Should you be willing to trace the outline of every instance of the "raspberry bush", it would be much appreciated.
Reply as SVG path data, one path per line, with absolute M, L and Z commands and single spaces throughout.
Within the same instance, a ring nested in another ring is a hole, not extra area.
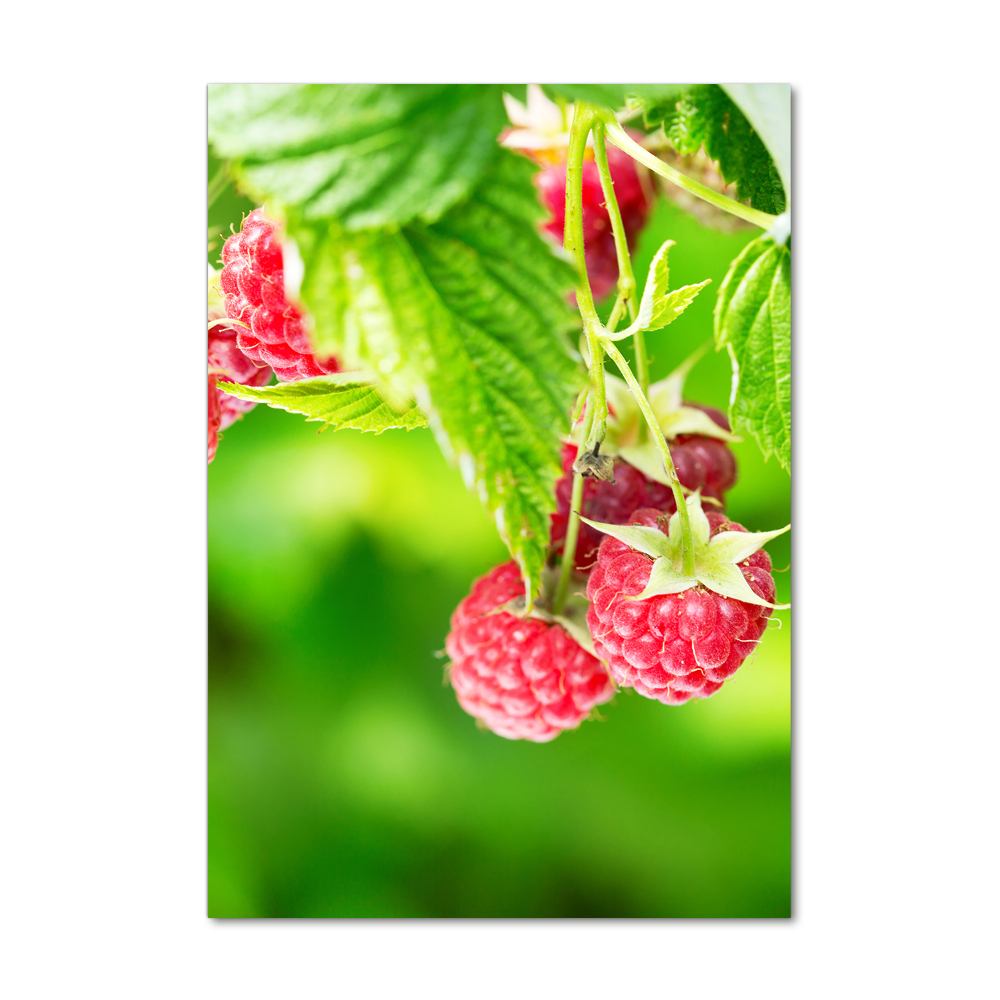
M 771 563 L 761 546 L 781 532 L 748 532 L 728 495 L 739 475 L 731 444 L 748 436 L 790 470 L 790 268 L 788 91 L 775 85 L 557 85 L 510 89 L 490 85 L 225 85 L 210 88 L 209 134 L 231 184 L 257 204 L 217 246 L 219 300 L 210 314 L 208 412 L 209 462 L 222 431 L 259 401 L 331 427 L 375 432 L 427 427 L 493 518 L 512 558 L 480 578 L 454 612 L 446 642 L 448 679 L 462 708 L 499 736 L 544 742 L 578 725 L 620 687 L 670 706 L 716 694 L 762 640 L 776 601 Z M 686 398 L 684 381 L 704 350 L 682 360 L 668 333 L 656 335 L 657 357 L 678 365 L 667 377 L 652 381 L 647 337 L 670 326 L 711 283 L 707 280 L 672 289 L 667 239 L 639 283 L 631 261 L 664 187 L 717 226 L 721 217 L 762 232 L 737 255 L 715 294 L 712 343 L 729 354 L 733 373 L 728 414 Z M 604 371 L 609 357 L 620 377 Z

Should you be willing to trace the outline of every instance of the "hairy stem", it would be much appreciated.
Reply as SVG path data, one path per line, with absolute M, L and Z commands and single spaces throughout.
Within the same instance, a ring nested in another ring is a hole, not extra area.
M 777 217 L 742 204 L 719 193 L 695 181 L 676 169 L 666 164 L 633 140 L 621 127 L 610 108 L 592 109 L 592 114 L 604 123 L 607 139 L 647 167 L 697 197 L 723 210 L 765 230 L 769 230 L 775 224 Z
M 574 471 L 571 498 L 559 578 L 551 609 L 553 614 L 559 614 L 564 604 L 575 565 L 575 557 L 578 538 L 584 479 L 581 473 Z M 594 421 L 594 408 L 592 404 L 588 410 L 584 439 L 589 436 L 591 426 Z M 591 393 L 586 393 L 585 400 Z
M 604 354 L 599 334 L 603 328 L 596 311 L 587 273 L 583 232 L 582 171 L 587 138 L 594 121 L 593 107 L 585 102 L 576 101 L 568 146 L 564 235 L 564 247 L 573 259 L 577 272 L 576 298 L 583 320 L 590 356 L 590 374 L 594 397 L 594 415 L 586 446 L 589 451 L 603 440 L 606 432 L 607 414 L 604 373 Z
M 569 518 L 567 524 L 559 579 L 552 606 L 552 614 L 559 614 L 564 606 L 570 580 L 573 574 L 580 521 L 579 516 L 583 490 L 583 475 L 574 471 Z
M 629 386 L 642 412 L 658 450 L 671 486 L 680 519 L 683 549 L 683 572 L 689 576 L 694 576 L 694 549 L 688 509 L 670 452 L 662 431 L 645 394 L 631 370 L 626 360 L 613 342 L 605 340 L 603 345 L 609 355 L 618 367 Z
M 606 205 L 612 226 L 619 269 L 619 298 L 627 303 L 630 320 L 634 322 L 638 312 L 637 286 L 632 267 L 626 233 L 615 193 L 608 160 L 605 141 L 605 123 L 599 120 L 593 130 L 596 161 Z M 637 379 L 644 395 L 648 390 L 649 384 L 648 362 L 643 330 L 637 330 L 633 337 Z M 645 427 L 640 425 L 638 443 L 645 441 Z M 608 328 L 614 330 L 609 320 Z

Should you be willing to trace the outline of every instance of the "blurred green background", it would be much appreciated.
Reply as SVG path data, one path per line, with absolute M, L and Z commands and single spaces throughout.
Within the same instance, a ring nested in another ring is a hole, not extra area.
M 624 690 L 600 710 L 602 717 L 543 745 L 507 740 L 478 729 L 443 682 L 442 650 L 450 614 L 475 579 L 507 556 L 488 515 L 444 461 L 429 432 L 322 432 L 299 416 L 259 406 L 226 432 L 208 474 L 209 661 L 208 778 L 208 914 L 215 917 L 788 917 L 790 913 L 790 612 L 778 612 L 755 655 L 711 698 L 671 709 Z M 711 335 L 714 294 L 731 260 L 758 231 L 723 234 L 707 229 L 660 197 L 634 259 L 640 277 L 663 239 L 677 240 L 671 252 L 672 287 L 712 278 L 714 283 L 675 324 L 649 336 L 652 377 L 659 379 Z M 779 527 L 790 521 L 790 478 L 748 440 L 735 445 L 741 480 L 729 495 L 728 513 L 753 531 Z M 726 409 L 730 380 L 729 357 L 710 353 L 688 379 L 687 397 Z M 217 261 L 222 238 L 252 205 L 226 189 L 210 208 L 211 260 Z M 788 535 L 769 543 L 780 603 L 790 600 Z

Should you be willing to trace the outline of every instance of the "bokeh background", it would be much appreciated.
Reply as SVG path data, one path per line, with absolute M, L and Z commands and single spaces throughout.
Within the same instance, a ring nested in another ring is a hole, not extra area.
M 778 612 L 756 653 L 714 697 L 671 708 L 624 691 L 600 709 L 601 717 L 544 745 L 508 740 L 478 729 L 445 685 L 442 651 L 450 614 L 475 579 L 508 556 L 487 514 L 444 460 L 427 430 L 370 434 L 325 431 L 295 415 L 259 406 L 226 432 L 208 474 L 208 914 L 215 917 L 780 917 L 790 916 L 790 611 Z M 657 247 L 671 237 L 672 287 L 712 278 L 714 283 L 670 328 L 648 335 L 652 377 L 661 378 L 711 335 L 714 294 L 732 259 L 758 230 L 724 234 L 704 227 L 661 196 L 633 256 L 637 275 L 644 276 Z M 728 499 L 728 514 L 753 531 L 780 527 L 790 521 L 790 480 L 773 458 L 765 463 L 752 439 L 735 445 L 741 477 Z M 687 398 L 726 409 L 730 382 L 728 355 L 709 353 L 688 377 Z M 223 237 L 254 206 L 223 186 L 209 209 L 210 260 L 217 262 Z M 790 601 L 790 542 L 787 534 L 769 544 L 780 603 Z M 221 165 L 209 156 L 210 178 Z

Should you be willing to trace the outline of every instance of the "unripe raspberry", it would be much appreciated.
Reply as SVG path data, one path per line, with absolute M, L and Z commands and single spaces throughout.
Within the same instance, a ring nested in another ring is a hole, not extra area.
M 499 565 L 475 582 L 470 593 L 453 612 L 446 650 L 452 661 L 449 677 L 461 706 L 497 734 L 511 739 L 522 738 L 537 742 L 549 741 L 564 730 L 578 725 L 594 706 L 610 700 L 615 690 L 602 663 L 575 641 L 561 625 L 533 618 L 524 619 L 496 609 L 525 593 L 517 564 L 512 561 Z
M 648 507 L 671 513 L 677 509 L 670 486 L 651 479 L 619 457 L 614 464 L 615 483 L 588 478 L 584 480 L 583 497 L 581 513 L 592 520 L 623 525 L 637 509 Z M 725 441 L 701 435 L 683 434 L 667 442 L 681 486 L 690 491 L 700 490 L 703 497 L 710 497 L 724 504 L 724 493 L 736 483 L 737 469 L 735 458 Z M 560 552 L 568 522 L 572 489 L 572 467 L 577 455 L 577 446 L 569 442 L 563 446 L 563 475 L 556 485 L 557 510 L 552 516 L 551 542 Z M 604 534 L 581 522 L 577 541 L 576 568 L 586 573 L 593 565 Z M 684 405 L 704 410 L 718 426 L 728 431 L 729 423 L 719 410 L 690 403 Z
M 647 588 L 654 559 L 607 534 L 599 547 L 597 563 L 588 580 L 587 595 L 591 602 L 587 618 L 597 653 L 605 659 L 617 684 L 635 689 L 640 695 L 673 705 L 714 694 L 753 651 L 773 610 L 769 607 L 725 597 L 701 585 L 676 593 L 665 593 L 633 600 Z M 770 604 L 776 596 L 769 555 L 760 548 L 738 563 L 738 568 L 753 594 Z M 654 527 L 667 536 L 672 529 L 662 511 L 647 509 L 634 512 L 628 524 Z M 705 510 L 711 538 L 722 532 L 746 532 L 745 528 L 713 510 Z
M 271 367 L 281 381 L 292 381 L 338 371 L 339 367 L 333 358 L 321 360 L 314 355 L 301 309 L 285 296 L 283 252 L 277 223 L 267 218 L 261 209 L 256 209 L 245 219 L 241 232 L 228 238 L 222 249 L 223 268 L 220 279 L 227 316 L 246 325 L 238 328 L 237 343 L 241 351 L 252 360 Z

